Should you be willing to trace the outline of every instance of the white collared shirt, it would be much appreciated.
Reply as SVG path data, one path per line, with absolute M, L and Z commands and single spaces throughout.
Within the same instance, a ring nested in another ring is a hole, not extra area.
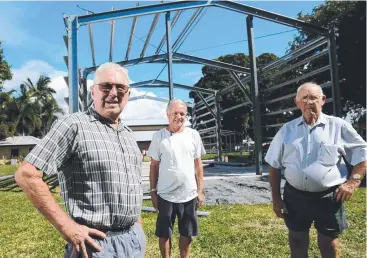
M 342 157 L 343 154 L 350 165 L 355 165 L 367 159 L 367 144 L 351 125 L 343 119 L 321 113 L 319 120 L 312 126 L 308 125 L 304 120 L 302 116 L 287 123 L 279 130 L 273 139 L 265 158 L 266 162 L 274 168 L 283 170 L 285 178 L 292 186 L 300 190 L 312 192 L 317 192 L 325 190 L 333 186 L 338 185 L 346 181 L 348 172 Z

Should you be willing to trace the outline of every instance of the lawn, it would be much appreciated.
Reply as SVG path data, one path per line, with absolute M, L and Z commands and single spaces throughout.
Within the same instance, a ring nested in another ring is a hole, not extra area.
M 194 239 L 192 251 L 192 257 L 272 257 L 289 257 L 289 250 L 287 246 L 287 231 L 282 221 L 274 216 L 271 205 L 225 205 L 221 206 L 206 206 L 201 210 L 211 211 L 210 217 L 200 218 L 200 236 Z M 28 201 L 21 192 L 10 192 L 0 191 L 0 258 L 21 257 L 33 257 L 38 258 L 63 257 L 64 241 L 53 228 Z M 365 188 L 358 191 L 352 201 L 347 203 L 347 214 L 350 226 L 349 230 L 341 236 L 342 257 L 358 258 L 365 257 L 366 252 L 365 219 L 366 210 L 365 205 Z M 150 213 L 142 213 L 143 220 L 148 242 L 147 244 L 146 257 L 159 257 L 158 243 L 154 233 L 156 214 Z M 315 232 L 313 229 L 311 233 L 310 257 L 320 257 L 316 244 Z M 177 227 L 173 243 L 173 257 L 178 257 Z M 55 198 L 60 202 L 60 197 L 54 194 Z M 145 201 L 144 205 L 150 205 L 149 201 Z
M 0 165 L 0 176 L 2 176 L 13 175 L 18 167 L 18 165 Z

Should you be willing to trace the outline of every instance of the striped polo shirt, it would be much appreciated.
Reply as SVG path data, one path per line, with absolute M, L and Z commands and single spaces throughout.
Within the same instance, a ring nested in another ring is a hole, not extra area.
M 50 131 L 42 140 L 29 154 L 25 159 L 47 175 L 57 174 L 67 211 L 73 220 L 81 224 L 98 229 L 114 229 L 127 227 L 135 223 L 140 215 L 142 202 L 141 170 L 142 156 L 130 129 L 120 120 L 117 130 L 111 125 L 111 121 L 101 116 L 91 107 L 85 112 L 81 112 L 61 117 L 55 122 Z

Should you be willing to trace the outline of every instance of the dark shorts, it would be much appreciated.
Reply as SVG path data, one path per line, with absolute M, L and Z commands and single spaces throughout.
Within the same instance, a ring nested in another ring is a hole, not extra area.
M 299 190 L 293 187 L 287 182 L 284 188 L 284 200 L 287 206 L 288 212 L 285 216 L 285 222 L 288 228 L 293 231 L 301 232 L 309 230 L 313 222 L 317 231 L 323 235 L 333 238 L 338 237 L 342 232 L 348 228 L 346 219 L 345 210 L 343 203 L 335 201 L 335 193 L 336 187 L 326 191 L 318 193 L 312 193 Z
M 156 236 L 164 238 L 171 238 L 173 231 L 173 226 L 175 221 L 176 215 L 178 219 L 178 227 L 180 235 L 186 237 L 197 236 L 199 231 L 197 213 L 196 209 L 197 205 L 197 197 L 188 202 L 184 203 L 173 203 L 165 200 L 158 196 L 158 213 L 156 225 Z

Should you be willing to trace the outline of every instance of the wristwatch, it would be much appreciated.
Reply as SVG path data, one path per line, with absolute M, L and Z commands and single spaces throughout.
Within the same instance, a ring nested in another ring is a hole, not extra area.
M 157 189 L 150 189 L 150 192 L 157 192 Z
M 361 180 L 361 175 L 359 174 L 354 174 L 352 175 L 351 175 L 350 179 L 355 180 Z

